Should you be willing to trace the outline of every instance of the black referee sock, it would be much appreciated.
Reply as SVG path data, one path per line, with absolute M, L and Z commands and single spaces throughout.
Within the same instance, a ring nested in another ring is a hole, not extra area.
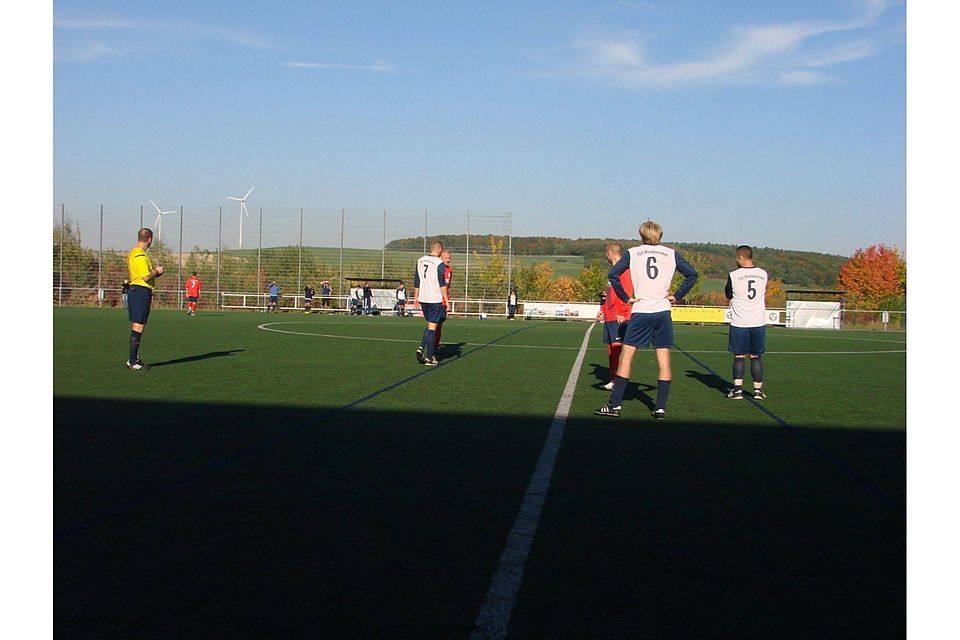
M 137 362 L 140 343 L 141 332 L 131 330 L 130 339 L 130 356 L 128 361 L 131 365 Z

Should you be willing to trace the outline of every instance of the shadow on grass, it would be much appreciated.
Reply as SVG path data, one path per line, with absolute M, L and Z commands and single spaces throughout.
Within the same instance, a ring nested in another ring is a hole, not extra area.
M 726 380 L 715 374 L 694 370 L 686 370 L 686 376 L 699 382 L 706 387 L 716 391 L 724 395 L 731 389 L 733 385 L 732 381 Z
M 183 364 L 215 358 L 228 356 L 245 351 L 244 349 L 234 349 L 227 351 L 217 351 L 174 359 L 155 363 L 150 363 L 149 366 L 153 368 L 170 365 Z
M 441 343 L 439 349 L 435 351 L 435 357 L 442 360 L 445 359 L 458 358 L 463 355 L 463 349 L 467 343 L 464 342 L 457 343 Z
M 133 637 L 146 638 L 199 637 L 468 638 L 553 418 L 420 412 L 344 411 L 307 407 L 137 402 L 135 421 L 126 402 L 54 397 L 54 622 L 57 635 L 73 638 Z M 577 417 L 569 419 L 507 637 L 524 638 L 652 637 L 904 637 L 906 613 L 905 517 L 780 427 Z M 901 431 L 806 429 L 806 435 L 872 480 L 900 506 L 905 500 L 905 436 Z

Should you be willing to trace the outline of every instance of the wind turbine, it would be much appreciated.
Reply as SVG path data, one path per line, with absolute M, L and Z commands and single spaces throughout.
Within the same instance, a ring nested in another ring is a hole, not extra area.
M 162 242 L 162 216 L 172 213 L 177 213 L 177 210 L 167 211 L 161 211 L 160 207 L 154 202 L 150 200 L 151 203 L 157 211 L 158 215 L 155 224 L 156 229 L 157 227 L 157 234 L 158 242 Z
M 244 214 L 248 217 L 250 217 L 245 204 L 247 198 L 255 187 L 251 187 L 244 197 L 232 197 L 228 196 L 225 198 L 241 202 L 240 203 L 240 220 L 239 243 L 239 249 L 242 249 L 243 223 Z

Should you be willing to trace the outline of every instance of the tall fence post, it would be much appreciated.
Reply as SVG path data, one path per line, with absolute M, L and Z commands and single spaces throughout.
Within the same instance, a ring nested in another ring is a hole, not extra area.
M 301 206 L 300 211 L 299 236 L 298 243 L 298 277 L 297 292 L 303 290 L 302 279 L 302 260 L 303 238 L 303 209 Z
M 178 271 L 177 293 L 178 309 L 182 311 L 183 307 L 182 269 L 183 265 L 183 221 L 184 209 L 182 205 L 180 207 L 179 242 Z
M 423 254 L 426 255 L 427 251 L 427 212 L 425 209 L 424 214 L 424 223 L 423 246 Z
M 63 249 L 64 235 L 65 213 L 65 206 L 62 202 L 61 207 L 61 218 L 59 264 L 58 291 L 58 306 L 62 306 L 63 280 Z
M 221 265 L 222 243 L 222 205 L 218 209 L 218 238 L 217 261 L 217 283 L 216 287 L 217 293 L 217 308 L 222 308 L 221 289 Z
M 261 261 L 262 239 L 262 225 L 263 219 L 262 206 L 259 209 L 259 235 L 257 253 L 257 304 L 259 305 L 262 299 L 262 284 Z
M 344 209 L 341 209 L 341 223 L 340 244 L 338 288 L 338 296 L 343 296 L 343 260 L 344 238 L 344 227 L 345 213 Z
M 140 208 L 140 227 L 138 228 L 143 228 L 143 213 L 144 207 L 141 203 Z
M 383 214 L 382 244 L 381 271 L 381 282 L 385 277 L 385 257 L 386 235 L 387 213 L 387 209 L 384 209 Z
M 465 280 L 464 279 L 465 287 L 465 292 L 464 297 L 467 301 L 469 298 L 468 294 L 469 280 L 470 252 L 470 213 L 468 209 L 466 213 L 466 257 Z
M 103 244 L 103 211 L 104 207 L 101 203 L 100 208 L 100 222 L 99 239 L 98 262 L 98 277 L 97 294 L 98 306 L 102 307 L 103 300 L 102 289 L 102 266 L 103 262 L 102 258 Z
M 512 212 L 508 212 L 508 262 L 507 295 L 509 295 L 509 291 L 513 288 L 512 281 Z

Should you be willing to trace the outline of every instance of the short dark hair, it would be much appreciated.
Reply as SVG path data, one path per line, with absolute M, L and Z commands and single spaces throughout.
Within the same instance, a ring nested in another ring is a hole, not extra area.
M 138 230 L 138 242 L 144 242 L 149 239 L 153 237 L 153 233 L 151 229 L 145 227 Z
M 753 258 L 753 252 L 751 247 L 747 245 L 739 245 L 736 250 L 736 255 L 739 257 L 752 260 Z

